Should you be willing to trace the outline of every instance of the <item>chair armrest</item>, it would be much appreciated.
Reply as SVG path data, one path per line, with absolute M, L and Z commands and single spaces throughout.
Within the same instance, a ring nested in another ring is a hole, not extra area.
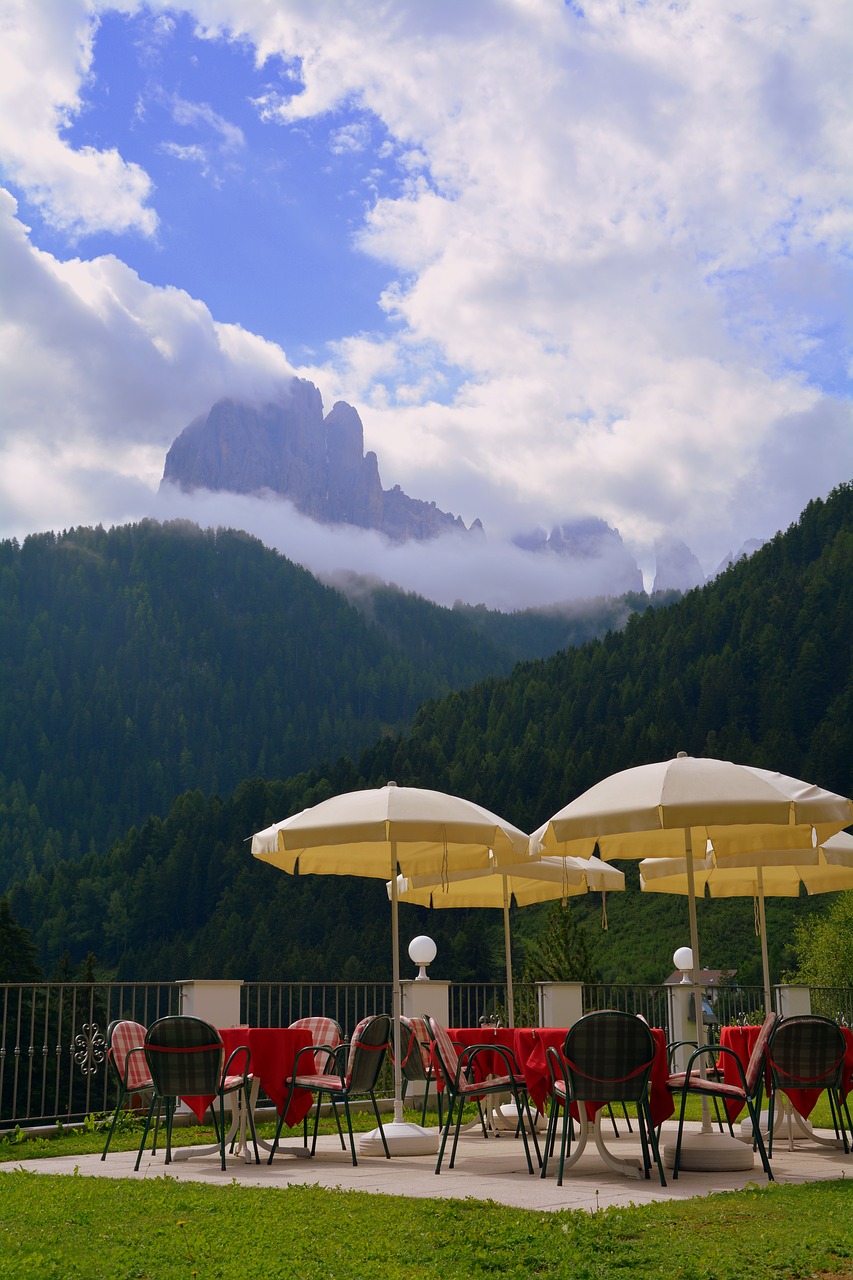
M 312 1069 L 316 1064 L 315 1054 L 324 1052 L 327 1056 L 322 1071 L 318 1073 L 315 1069 L 313 1069 L 307 1074 L 343 1074 L 337 1070 L 338 1062 L 338 1054 L 343 1047 L 348 1050 L 349 1046 L 340 1045 L 335 1047 L 324 1044 L 315 1045 L 311 1044 L 298 1050 L 294 1059 L 292 1070 L 288 1074 L 288 1078 L 294 1077 L 299 1074 L 299 1065 L 303 1055 L 311 1054 L 312 1060 Z M 333 1072 L 329 1069 L 332 1065 L 336 1068 Z
M 223 1081 L 231 1072 L 232 1063 L 238 1055 L 245 1054 L 245 1062 L 242 1071 L 244 1079 L 248 1076 L 251 1057 L 250 1048 L 246 1045 L 241 1045 L 234 1048 L 225 1063 L 222 1073 Z M 238 1075 L 238 1072 L 233 1073 Z
M 716 1044 L 714 1045 L 704 1045 L 694 1051 L 689 1060 L 684 1079 L 684 1089 L 689 1088 L 690 1077 L 694 1062 L 706 1054 L 711 1053 L 715 1055 L 722 1054 L 729 1055 L 735 1061 L 740 1079 L 740 1085 L 746 1095 L 747 1091 L 745 1073 L 742 1061 L 736 1051 L 725 1046 Z

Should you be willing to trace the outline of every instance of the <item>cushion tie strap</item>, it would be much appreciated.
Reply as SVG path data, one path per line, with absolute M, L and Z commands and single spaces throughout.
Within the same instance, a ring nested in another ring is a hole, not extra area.
M 808 1082 L 815 1080 L 815 1075 L 805 1076 L 798 1076 L 784 1067 L 775 1062 L 768 1054 L 768 1059 L 771 1066 L 790 1081 L 797 1081 L 806 1082 L 804 1087 L 808 1087 Z M 844 1060 L 846 1054 L 846 1050 L 837 1059 L 826 1067 L 820 1076 L 825 1076 L 837 1070 Z
M 621 1077 L 610 1076 L 606 1077 L 600 1077 L 583 1072 L 571 1059 L 565 1058 L 566 1063 L 573 1072 L 579 1076 L 597 1083 L 608 1084 L 624 1083 L 648 1070 L 651 1065 L 651 1060 L 640 1065 L 636 1069 Z
M 224 1045 L 220 1042 L 215 1044 L 182 1047 L 172 1046 L 164 1046 L 153 1044 L 148 1044 L 145 1046 L 146 1050 L 165 1053 L 184 1054 L 192 1053 L 209 1052 L 213 1050 L 224 1050 Z

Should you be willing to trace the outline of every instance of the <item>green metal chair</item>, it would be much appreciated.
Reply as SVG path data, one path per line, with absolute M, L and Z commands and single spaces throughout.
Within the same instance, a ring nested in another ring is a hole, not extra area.
M 105 1160 L 122 1107 L 129 1096 L 154 1093 L 154 1085 L 144 1054 L 144 1044 L 146 1029 L 143 1025 L 130 1020 L 116 1019 L 109 1024 L 107 1032 L 107 1058 L 118 1081 L 118 1099 L 101 1158 Z M 158 1110 L 152 1150 L 156 1151 L 159 1116 Z
M 826 1090 L 836 1136 L 841 1139 L 845 1154 L 849 1153 L 847 1128 L 853 1138 L 853 1126 L 842 1086 L 846 1043 L 840 1027 L 830 1019 L 816 1015 L 794 1015 L 781 1020 L 775 1028 L 766 1049 L 770 1070 L 768 1154 L 772 1157 L 774 1130 L 775 1101 L 779 1090 Z
M 453 1169 L 465 1101 L 477 1101 L 484 1096 L 511 1093 L 516 1109 L 519 1130 L 523 1139 L 529 1174 L 534 1174 L 528 1139 L 528 1128 L 532 1135 L 538 1164 L 542 1164 L 533 1117 L 530 1111 L 527 1084 L 515 1056 L 509 1048 L 495 1044 L 467 1046 L 457 1052 L 446 1028 L 434 1018 L 428 1018 L 428 1023 L 433 1039 L 433 1051 L 447 1094 L 447 1118 L 443 1128 L 435 1173 L 439 1174 L 455 1110 L 457 1114 L 449 1167 Z M 478 1056 L 485 1052 L 500 1058 L 506 1069 L 504 1074 L 478 1081 L 473 1078 L 473 1070 Z
M 252 1077 L 249 1072 L 250 1052 L 248 1046 L 239 1046 L 233 1050 L 224 1066 L 224 1045 L 217 1030 L 201 1019 L 183 1015 L 162 1018 L 152 1024 L 145 1036 L 144 1052 L 153 1083 L 154 1090 L 135 1166 L 138 1171 L 155 1105 L 164 1104 L 166 1113 L 166 1164 L 171 1163 L 171 1136 L 174 1113 L 179 1099 L 190 1097 L 208 1097 L 218 1104 L 218 1115 L 213 1111 L 220 1151 L 222 1171 L 226 1168 L 225 1098 L 231 1096 L 245 1107 L 257 1164 L 259 1159 L 254 1122 L 250 1104 Z
M 377 1122 L 386 1157 L 390 1156 L 375 1095 L 375 1088 L 390 1041 L 391 1019 L 386 1015 L 376 1015 L 362 1020 L 355 1029 L 349 1045 L 331 1046 L 310 1046 L 300 1050 L 295 1059 L 293 1073 L 285 1081 L 289 1090 L 286 1103 L 279 1118 L 268 1161 L 270 1165 L 277 1150 L 281 1130 L 295 1091 L 300 1088 L 310 1090 L 316 1095 L 315 1116 L 310 1155 L 315 1155 L 321 1100 L 324 1094 L 329 1096 L 334 1110 L 337 1103 L 343 1103 L 353 1164 L 358 1166 L 350 1110 L 350 1100 L 359 1095 L 369 1095 Z M 299 1071 L 302 1058 L 311 1064 L 308 1072 Z M 321 1054 L 324 1065 L 323 1070 L 318 1072 L 315 1067 Z
M 548 1153 L 553 1151 L 557 1118 L 562 1105 L 565 1115 L 562 1131 L 557 1183 L 561 1186 L 568 1145 L 572 1134 L 569 1111 L 571 1105 L 584 1106 L 587 1102 L 601 1105 L 632 1102 L 636 1106 L 645 1175 L 650 1178 L 649 1146 L 658 1167 L 661 1185 L 667 1185 L 650 1111 L 648 1089 L 656 1048 L 650 1028 L 642 1018 L 619 1010 L 595 1011 L 582 1017 L 569 1029 L 561 1055 L 552 1049 L 547 1054 L 554 1084 L 554 1101 L 550 1110 L 541 1176 L 546 1177 Z

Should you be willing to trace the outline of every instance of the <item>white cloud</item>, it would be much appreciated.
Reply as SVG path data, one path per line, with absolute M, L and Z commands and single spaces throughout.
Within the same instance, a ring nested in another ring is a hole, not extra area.
M 358 406 L 384 480 L 504 534 L 524 525 L 595 513 L 617 526 L 639 556 L 665 531 L 684 539 L 710 569 L 732 545 L 788 524 L 804 504 L 853 472 L 849 409 L 833 379 L 845 359 L 843 281 L 849 281 L 851 115 L 848 84 L 853 28 L 834 0 L 657 2 L 589 0 L 579 12 L 549 0 L 395 0 L 379 7 L 356 1 L 187 0 L 200 30 L 252 43 L 271 87 L 258 103 L 268 119 L 293 123 L 327 116 L 331 151 L 354 153 L 381 137 L 377 159 L 398 165 L 398 187 L 383 189 L 355 230 L 357 248 L 389 265 L 385 328 L 341 340 L 309 370 L 327 402 L 344 398 Z M 281 351 L 248 332 L 216 324 L 201 299 L 146 284 L 116 258 L 64 262 L 34 250 L 8 207 L 1 232 L 11 251 L 11 286 L 3 300 L 7 446 L 19 469 L 53 456 L 58 486 L 73 472 L 73 446 L 91 450 L 86 466 L 125 481 L 127 450 L 141 450 L 147 484 L 172 437 L 219 394 L 264 394 L 290 367 Z M 147 175 L 114 152 L 74 151 L 62 138 L 91 66 L 94 3 L 10 0 L 0 56 L 0 156 L 7 171 L 59 228 L 155 231 L 156 198 Z M 178 123 L 211 130 L 226 150 L 243 144 L 212 87 L 203 104 L 175 101 Z M 274 80 L 281 66 L 302 79 L 299 93 Z M 204 163 L 204 152 L 169 138 L 185 158 Z M 151 3 L 168 36 L 172 7 Z M 64 454 L 55 446 L 61 419 Z

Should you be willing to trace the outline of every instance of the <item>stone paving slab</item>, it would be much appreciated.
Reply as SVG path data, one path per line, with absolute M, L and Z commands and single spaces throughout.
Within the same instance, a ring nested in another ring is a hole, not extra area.
M 556 1158 L 551 1159 L 547 1178 L 528 1175 L 522 1144 L 508 1134 L 486 1140 L 474 1133 L 461 1137 L 454 1170 L 449 1169 L 447 1155 L 440 1175 L 435 1176 L 435 1156 L 395 1157 L 391 1159 L 360 1155 L 357 1168 L 334 1136 L 320 1137 L 314 1160 L 279 1153 L 270 1167 L 262 1150 L 262 1164 L 246 1164 L 242 1156 L 228 1155 L 226 1172 L 222 1172 L 218 1154 L 176 1158 L 166 1167 L 163 1150 L 144 1152 L 139 1172 L 134 1172 L 136 1152 L 111 1152 L 103 1162 L 98 1155 L 51 1157 L 0 1164 L 0 1172 L 22 1169 L 38 1174 L 54 1173 L 117 1178 L 169 1178 L 215 1185 L 239 1184 L 275 1188 L 302 1185 L 423 1198 L 475 1198 L 540 1211 L 571 1209 L 595 1210 L 613 1206 L 679 1200 L 767 1183 L 757 1156 L 752 1170 L 728 1173 L 681 1173 L 675 1182 L 667 1169 L 667 1186 L 661 1188 L 656 1168 L 650 1180 L 630 1178 L 607 1168 L 593 1146 L 585 1151 L 576 1166 L 565 1173 L 563 1187 L 556 1186 Z M 778 1183 L 797 1183 L 853 1177 L 853 1155 L 798 1139 L 792 1153 L 785 1143 L 778 1143 L 771 1163 Z M 637 1136 L 625 1135 L 616 1140 L 610 1133 L 607 1147 L 621 1157 L 640 1156 Z M 663 1127 L 663 1146 L 675 1142 L 675 1125 Z

